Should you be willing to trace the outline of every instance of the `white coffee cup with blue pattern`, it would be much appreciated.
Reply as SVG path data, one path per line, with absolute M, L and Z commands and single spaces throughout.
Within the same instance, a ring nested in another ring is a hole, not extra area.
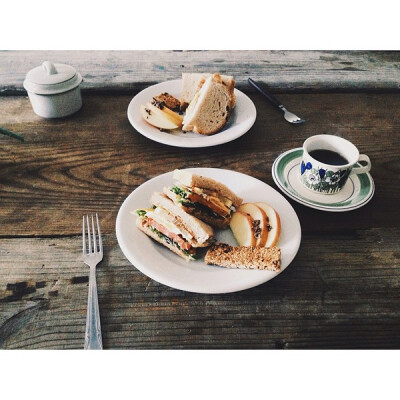
M 322 134 L 310 137 L 303 143 L 303 154 L 302 161 L 300 165 L 300 178 L 304 186 L 315 192 L 323 194 L 334 194 L 340 191 L 344 186 L 348 178 L 352 174 L 360 174 L 369 172 L 371 168 L 371 162 L 368 156 L 364 154 L 360 154 L 356 146 L 347 140 L 338 136 L 332 135 Z M 366 162 L 365 166 L 356 165 L 361 162 Z

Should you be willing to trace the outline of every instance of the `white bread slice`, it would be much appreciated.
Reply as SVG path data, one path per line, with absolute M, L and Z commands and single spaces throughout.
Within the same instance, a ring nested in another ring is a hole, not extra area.
M 257 241 L 256 237 L 254 236 L 253 223 L 253 219 L 249 214 L 240 212 L 235 212 L 232 217 L 230 223 L 230 227 L 235 238 L 240 246 L 255 246 Z
M 197 187 L 215 191 L 221 195 L 231 200 L 234 207 L 238 208 L 242 203 L 243 199 L 238 196 L 225 185 L 211 178 L 200 175 L 193 174 L 193 173 L 187 170 L 182 170 L 176 169 L 173 173 L 173 178 L 183 185 L 187 187 Z
M 143 218 L 138 217 L 136 220 L 136 224 L 137 228 L 153 239 L 163 245 L 176 254 L 182 257 L 183 258 L 187 261 L 191 261 L 192 259 L 191 257 L 187 255 L 181 250 L 171 243 L 167 243 L 164 239 L 161 238 L 147 226 L 144 225 L 145 222 Z
M 269 232 L 267 242 L 265 243 L 265 247 L 272 247 L 276 245 L 279 239 L 281 230 L 281 224 L 279 215 L 276 210 L 266 203 L 262 202 L 254 203 L 264 210 L 267 216 L 267 227 Z
M 235 247 L 222 243 L 221 244 L 213 245 L 207 252 L 205 256 L 205 261 L 207 264 L 230 268 L 256 269 L 259 270 L 269 270 L 277 272 L 280 271 L 281 263 L 281 250 L 277 247 L 266 248 L 264 247 L 245 247 L 243 246 Z
M 183 122 L 182 131 L 191 131 L 205 135 L 210 135 L 218 132 L 224 127 L 228 120 L 234 106 L 233 95 L 234 86 L 232 84 L 230 87 L 224 84 L 219 74 L 215 74 L 206 79 L 200 90 L 198 91 L 187 109 Z
M 210 73 L 182 73 L 182 82 L 181 103 L 181 107 L 187 106 L 193 99 L 196 93 L 202 85 L 205 80 L 213 74 Z M 229 87 L 234 87 L 235 83 L 233 76 L 221 75 L 223 83 Z M 232 99 L 233 102 L 232 107 L 233 108 L 235 104 L 235 96 L 232 90 Z
M 200 82 L 205 78 L 211 75 L 206 73 L 182 73 L 182 82 L 181 103 L 181 107 L 183 107 L 191 102 L 195 95 L 199 87 Z
M 256 242 L 255 246 L 260 247 L 264 247 L 267 241 L 269 232 L 267 228 L 267 216 L 264 210 L 253 203 L 244 203 L 239 207 L 237 211 L 249 214 L 253 220 L 253 232 L 256 238 Z
M 192 207 L 186 207 L 178 202 L 178 196 L 168 188 L 164 187 L 164 194 L 170 198 L 176 205 L 186 212 L 190 214 L 204 222 L 214 227 L 222 229 L 226 228 L 229 224 L 231 218 L 218 218 L 204 213 L 199 210 Z
M 151 204 L 164 209 L 174 216 L 178 217 L 178 218 L 187 228 L 193 234 L 196 241 L 190 241 L 193 247 L 204 247 L 210 244 L 208 241 L 210 239 L 214 236 L 214 232 L 213 228 L 205 223 L 199 219 L 185 212 L 184 208 L 177 205 L 168 197 L 163 193 L 158 192 L 154 192 L 152 195 L 150 200 Z

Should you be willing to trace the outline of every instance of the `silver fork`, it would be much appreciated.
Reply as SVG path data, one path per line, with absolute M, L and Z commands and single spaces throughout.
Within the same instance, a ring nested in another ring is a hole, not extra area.
M 83 216 L 82 230 L 83 252 L 83 262 L 90 267 L 89 283 L 88 300 L 84 349 L 102 349 L 102 340 L 97 290 L 96 277 L 96 266 L 103 258 L 103 248 L 100 227 L 97 213 L 96 212 L 97 235 L 94 222 L 94 215 L 91 216 L 91 221 L 92 229 L 91 231 L 89 217 L 87 216 Z M 96 241 L 96 235 L 99 238 Z M 88 246 L 85 245 L 87 241 Z
M 293 113 L 289 112 L 284 106 L 277 98 L 267 91 L 259 86 L 250 78 L 248 78 L 248 82 L 255 88 L 263 95 L 274 105 L 279 109 L 284 112 L 284 117 L 287 121 L 291 123 L 296 124 L 304 123 L 306 121 Z

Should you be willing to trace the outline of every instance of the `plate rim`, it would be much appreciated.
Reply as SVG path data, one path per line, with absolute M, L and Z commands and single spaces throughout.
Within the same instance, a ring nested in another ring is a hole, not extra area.
M 366 196 L 364 200 L 352 206 L 337 206 L 339 207 L 325 206 L 317 205 L 311 201 L 304 200 L 296 196 L 286 189 L 280 180 L 276 171 L 278 163 L 282 160 L 284 156 L 293 152 L 298 151 L 303 151 L 302 147 L 298 147 L 296 148 L 287 150 L 279 155 L 274 161 L 272 168 L 272 177 L 275 183 L 285 194 L 298 203 L 317 210 L 331 212 L 346 212 L 355 210 L 362 207 L 368 203 L 372 198 L 375 192 L 375 184 L 373 178 L 369 172 L 365 173 L 368 177 L 371 183 L 371 192 Z
M 152 134 L 145 131 L 136 126 L 131 112 L 135 98 L 145 91 L 156 86 L 161 86 L 167 84 L 177 84 L 183 80 L 181 79 L 174 79 L 161 82 L 151 85 L 143 89 L 134 96 L 129 103 L 127 110 L 128 121 L 135 130 L 137 132 L 143 136 L 155 142 L 175 147 L 186 148 L 201 148 L 221 145 L 237 139 L 247 133 L 253 126 L 257 117 L 257 111 L 253 101 L 243 92 L 236 88 L 234 89 L 236 96 L 243 96 L 249 103 L 252 110 L 252 114 L 243 130 L 231 137 L 226 138 L 226 137 L 218 139 L 218 134 L 207 136 L 204 144 L 196 144 L 189 141 L 181 143 L 171 143 L 167 134 L 164 139 L 162 138 L 155 138 Z M 202 135 L 199 135 L 199 140 L 200 138 Z
M 143 267 L 147 272 L 143 272 L 141 264 L 143 264 L 130 250 L 125 247 L 121 237 L 121 233 L 119 228 L 122 222 L 122 210 L 129 201 L 136 191 L 144 185 L 148 184 L 150 185 L 152 181 L 166 175 L 172 174 L 173 171 L 169 171 L 165 173 L 156 176 L 144 182 L 136 188 L 125 198 L 118 211 L 115 227 L 118 245 L 125 257 L 133 267 L 149 278 L 164 285 L 175 289 L 194 293 L 209 294 L 220 294 L 237 292 L 249 289 L 265 283 L 281 274 L 285 269 L 289 267 L 297 255 L 301 244 L 302 236 L 301 224 L 297 214 L 292 206 L 282 194 L 270 185 L 254 177 L 237 171 L 220 168 L 196 167 L 191 168 L 185 168 L 193 171 L 200 170 L 216 170 L 230 173 L 239 174 L 247 178 L 250 178 L 257 181 L 262 184 L 267 186 L 278 194 L 287 204 L 293 212 L 298 224 L 298 240 L 291 259 L 289 259 L 285 268 L 278 272 L 266 271 L 251 271 L 254 272 L 271 272 L 273 275 L 267 274 L 255 284 L 248 284 L 240 285 L 234 284 L 235 288 L 229 287 L 226 289 L 210 290 L 204 289 L 200 291 L 198 290 L 191 290 L 180 285 L 176 285 L 169 279 L 161 279 L 155 274 L 147 270 L 147 267 Z

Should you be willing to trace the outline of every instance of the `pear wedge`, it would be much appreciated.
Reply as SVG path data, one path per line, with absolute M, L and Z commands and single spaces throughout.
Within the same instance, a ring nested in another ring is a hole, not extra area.
M 141 115 L 145 121 L 154 126 L 158 128 L 163 129 L 170 130 L 179 128 L 182 125 L 176 122 L 178 122 L 176 118 L 171 116 L 170 114 L 156 107 L 149 102 L 145 105 L 141 105 L 140 110 Z
M 240 246 L 255 246 L 257 240 L 254 235 L 253 228 L 253 219 L 249 214 L 240 212 L 235 212 L 231 218 L 230 227 L 235 238 Z
M 271 247 L 276 245 L 279 239 L 281 230 L 281 224 L 279 215 L 276 210 L 266 203 L 261 202 L 254 203 L 259 207 L 263 209 L 267 216 L 267 227 L 269 232 L 267 242 L 265 243 L 265 247 Z
M 253 203 L 243 203 L 238 209 L 237 211 L 249 214 L 253 220 L 253 233 L 256 239 L 256 243 L 255 246 L 260 247 L 264 247 L 267 241 L 268 237 L 267 220 L 267 216 L 264 210 Z

